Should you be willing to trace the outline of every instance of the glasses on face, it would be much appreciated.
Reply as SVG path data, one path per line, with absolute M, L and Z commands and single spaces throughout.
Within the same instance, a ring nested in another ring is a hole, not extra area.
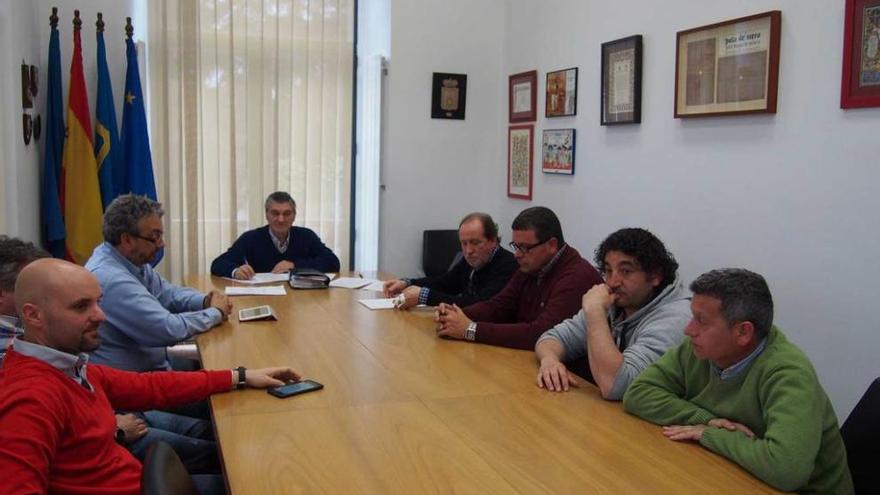
M 136 233 L 130 233 L 131 236 L 137 238 L 147 241 L 153 244 L 157 244 L 158 243 L 162 240 L 164 234 L 160 233 L 153 238 L 149 237 L 146 237 Z
M 550 240 L 550 238 L 531 244 L 520 244 L 510 241 L 509 245 L 515 252 L 519 252 L 523 254 L 528 254 L 532 250 L 541 245 L 544 244 Z

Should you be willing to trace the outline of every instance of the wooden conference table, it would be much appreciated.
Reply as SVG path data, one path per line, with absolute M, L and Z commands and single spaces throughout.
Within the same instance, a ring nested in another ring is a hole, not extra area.
M 441 493 L 618 493 L 777 493 L 734 464 L 695 445 L 668 441 L 658 427 L 624 413 L 620 404 L 601 400 L 596 388 L 588 384 L 567 393 L 553 393 L 535 387 L 536 365 L 533 353 L 434 337 L 433 311 L 370 311 L 356 300 L 379 296 L 373 292 L 343 289 L 291 291 L 285 296 L 250 296 L 233 298 L 235 309 L 270 303 L 279 321 L 239 323 L 236 317 L 196 339 L 206 369 L 287 365 L 325 385 L 323 390 L 280 400 L 259 389 L 216 395 L 211 399 L 227 480 L 233 494 L 353 493 L 404 494 Z M 222 289 L 229 282 L 207 276 L 191 276 L 186 283 L 201 290 Z

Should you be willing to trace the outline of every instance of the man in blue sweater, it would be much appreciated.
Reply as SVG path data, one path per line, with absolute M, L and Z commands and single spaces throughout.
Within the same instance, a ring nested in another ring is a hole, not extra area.
M 216 258 L 211 265 L 211 271 L 213 275 L 246 280 L 252 278 L 257 273 L 283 273 L 295 268 L 310 268 L 325 272 L 338 272 L 340 267 L 339 259 L 330 249 L 325 246 L 316 233 L 307 228 L 293 226 L 296 214 L 296 203 L 287 192 L 278 191 L 269 195 L 265 202 L 266 219 L 269 225 L 248 231 L 241 235 L 227 251 Z

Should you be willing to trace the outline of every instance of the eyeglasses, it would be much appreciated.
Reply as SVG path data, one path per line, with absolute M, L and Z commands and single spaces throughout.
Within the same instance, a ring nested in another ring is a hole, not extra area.
M 158 234 L 155 238 L 146 237 L 136 233 L 128 233 L 133 237 L 138 238 L 149 242 L 153 244 L 157 244 L 161 241 L 163 237 L 162 233 Z
M 549 241 L 552 237 L 533 244 L 518 244 L 514 242 L 509 243 L 510 248 L 517 252 L 521 252 L 523 254 L 528 254 L 532 250 L 541 245 Z

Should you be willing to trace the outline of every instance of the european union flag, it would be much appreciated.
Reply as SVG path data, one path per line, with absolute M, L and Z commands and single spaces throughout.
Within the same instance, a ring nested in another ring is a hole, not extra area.
M 121 136 L 123 159 L 126 169 L 127 183 L 125 191 L 140 195 L 145 195 L 151 199 L 157 200 L 156 188 L 153 172 L 143 97 L 140 81 L 136 46 L 130 37 L 126 38 L 127 67 Z
M 61 204 L 60 179 L 65 129 L 63 114 L 61 61 L 56 12 L 53 8 L 48 59 L 48 80 L 45 129 L 45 148 L 41 189 L 41 227 L 44 247 L 56 258 L 66 258 L 65 242 L 66 232 Z
M 99 28 L 97 35 L 97 58 L 98 80 L 96 106 L 96 119 L 94 144 L 102 202 L 104 210 L 113 199 L 123 191 L 126 186 L 125 171 L 120 158 L 120 150 L 118 130 L 110 76 L 107 64 L 105 43 L 103 33 L 103 28 Z

